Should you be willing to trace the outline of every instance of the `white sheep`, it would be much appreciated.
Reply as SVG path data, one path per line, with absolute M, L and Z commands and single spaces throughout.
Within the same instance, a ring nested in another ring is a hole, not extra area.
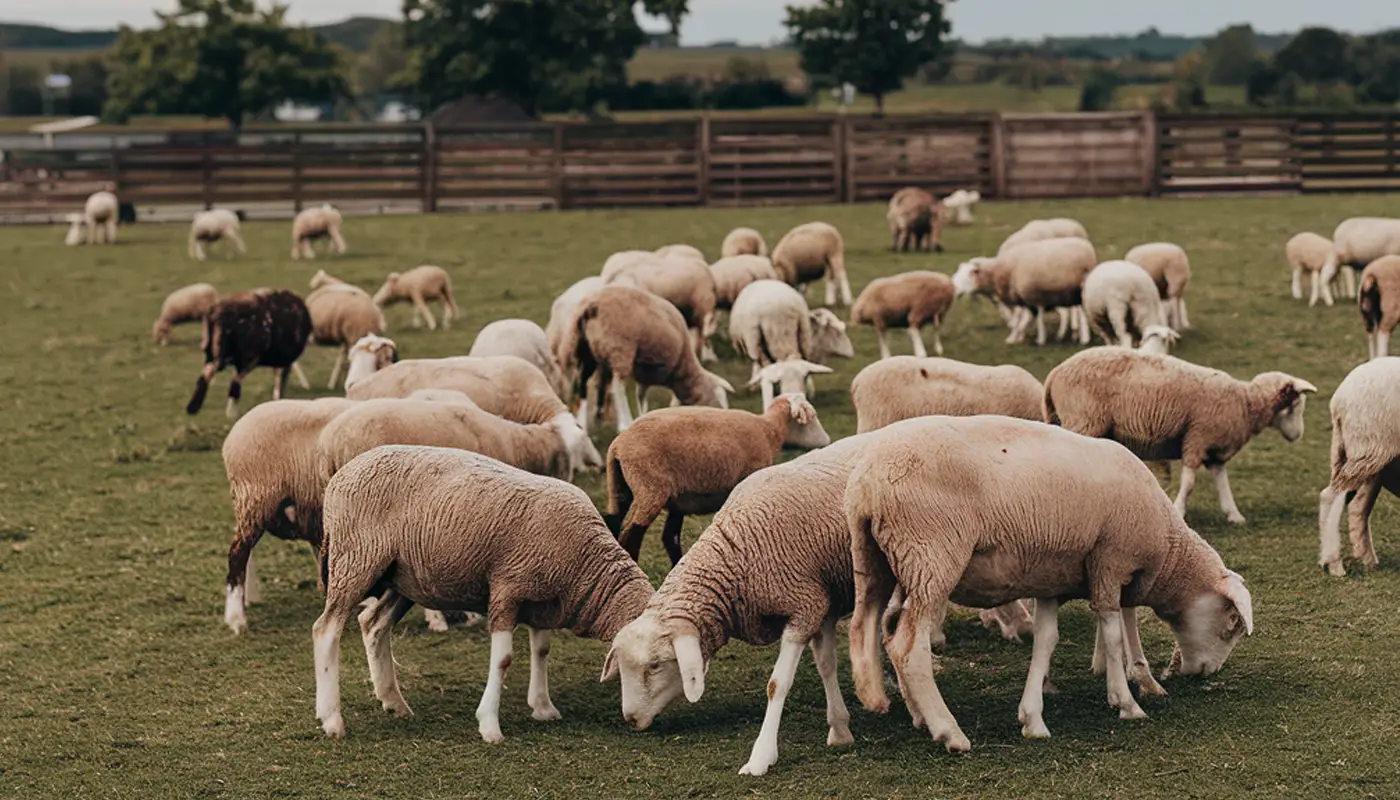
M 1331 459 L 1331 479 L 1319 495 L 1320 564 L 1334 576 L 1346 575 L 1340 551 L 1340 521 L 1352 494 L 1348 528 L 1353 555 L 1369 570 L 1379 564 L 1370 529 L 1369 518 L 1382 488 L 1394 494 L 1400 493 L 1400 431 L 1395 424 L 1400 418 L 1400 358 L 1382 357 L 1362 364 L 1351 371 L 1338 387 L 1330 402 L 1332 426 Z
M 441 299 L 442 303 L 442 327 L 446 329 L 450 327 L 452 320 L 460 316 L 460 312 L 454 299 L 451 278 L 445 270 L 437 266 L 423 265 L 403 273 L 393 272 L 387 276 L 385 282 L 373 297 L 375 304 L 382 308 L 404 301 L 409 301 L 413 306 L 412 324 L 416 328 L 421 326 L 421 321 L 425 321 L 429 330 L 436 330 L 438 325 L 426 301 Z
M 368 293 L 357 287 L 343 283 L 329 283 L 312 292 L 305 301 L 313 325 L 312 340 L 316 345 L 339 347 L 328 385 L 328 389 L 335 389 L 342 369 L 348 358 L 351 347 L 367 336 L 383 334 L 386 326 L 383 314 Z
M 626 285 L 645 290 L 671 303 L 682 315 L 691 333 L 695 348 L 702 361 L 718 360 L 708 342 L 715 329 L 716 291 L 715 282 L 706 263 L 681 252 L 659 260 L 640 262 L 605 279 L 606 285 Z
M 654 251 L 630 250 L 614 253 L 605 261 L 599 276 L 605 283 L 610 281 L 619 274 L 640 265 L 656 263 L 662 259 Z
M 799 226 L 788 232 L 773 250 L 772 261 L 779 278 L 791 285 L 805 291 L 806 285 L 820 278 L 825 278 L 825 306 L 836 306 L 839 292 L 841 305 L 851 306 L 852 294 L 844 263 L 844 241 L 840 233 L 834 226 L 819 221 Z
M 967 416 L 994 414 L 1039 421 L 1042 417 L 1044 391 L 1041 383 L 1025 369 L 1013 365 L 987 366 L 963 363 L 949 359 L 900 356 L 874 362 L 860 371 L 851 384 L 851 399 L 857 415 L 857 433 L 875 431 L 901 420 L 930 415 Z
M 120 203 L 113 193 L 106 191 L 100 191 L 93 194 L 86 200 L 83 215 L 83 223 L 86 231 L 85 240 L 87 244 L 97 244 L 102 243 L 115 244 L 120 213 Z
M 789 358 L 777 361 L 762 368 L 749 380 L 748 387 L 759 385 L 762 398 L 762 403 L 765 408 L 771 403 L 777 394 L 794 394 L 815 395 L 815 390 L 812 375 L 834 373 L 833 369 L 828 366 L 811 362 L 801 358 Z
M 851 323 L 875 326 L 882 359 L 890 358 L 891 354 L 886 335 L 888 327 L 907 328 L 915 355 L 922 358 L 927 356 L 920 329 L 928 324 L 932 326 L 935 353 L 942 356 L 941 325 L 956 298 L 952 281 L 945 275 L 930 271 L 913 271 L 893 276 L 876 279 L 866 286 L 851 308 Z
M 1059 238 L 1076 238 L 1086 240 L 1090 239 L 1083 225 L 1076 220 L 1065 218 L 1034 219 L 1008 237 L 999 248 L 998 257 L 1023 244 Z
M 707 259 L 702 251 L 692 245 L 682 244 L 673 244 L 661 247 L 654 251 L 655 255 L 663 259 L 677 258 L 702 261 L 708 263 Z
M 1087 319 L 1082 312 L 1083 280 L 1098 263 L 1093 245 L 1084 239 L 1076 237 L 1060 237 L 1028 242 L 1005 251 L 994 258 L 977 258 L 961 264 L 953 279 L 956 294 L 984 293 L 989 290 L 1006 310 L 1002 315 L 1012 329 L 1006 341 L 1009 345 L 1023 341 L 1032 319 L 1037 323 L 1037 345 L 1043 345 L 1047 339 L 1043 316 L 1046 309 L 1061 308 L 1061 337 L 1069 324 L 1078 330 L 1080 343 L 1088 344 L 1090 339 Z
M 85 232 L 86 220 L 84 215 L 79 213 L 70 213 L 65 216 L 66 221 L 69 225 L 69 229 L 65 236 L 65 245 L 72 246 L 83 244 L 85 240 Z
M 1302 277 L 1305 272 L 1310 276 L 1311 290 L 1310 306 L 1315 306 L 1320 296 L 1327 306 L 1332 306 L 1334 301 L 1331 289 L 1338 272 L 1336 249 L 1332 241 L 1312 232 L 1303 232 L 1291 237 L 1285 245 L 1285 256 L 1292 273 L 1291 291 L 1294 299 L 1302 299 Z
M 1128 251 L 1123 260 L 1131 262 L 1141 267 L 1150 275 L 1157 286 L 1167 324 L 1179 332 L 1191 328 L 1184 295 L 1191 278 L 1189 259 L 1184 249 L 1173 243 L 1157 242 L 1137 246 Z
M 958 189 L 942 200 L 942 206 L 950 212 L 950 223 L 956 225 L 970 225 L 974 220 L 972 209 L 981 199 L 980 191 L 974 190 Z
M 292 244 L 291 255 L 292 259 L 315 259 L 313 242 L 320 239 L 328 239 L 333 253 L 344 254 L 348 249 L 342 234 L 343 218 L 340 212 L 328 203 L 320 206 L 304 209 L 294 217 L 292 229 Z
M 799 359 L 821 364 L 831 357 L 849 358 L 854 356 L 854 349 L 846 330 L 846 324 L 827 309 L 810 311 L 801 293 L 783 281 L 763 280 L 751 283 L 741 291 L 730 313 L 729 337 L 735 349 L 753 363 L 751 378 L 757 379 L 761 370 L 768 365 L 791 359 Z
M 544 375 L 561 399 L 568 400 L 568 387 L 563 373 L 549 345 L 547 334 L 535 322 L 525 319 L 504 319 L 490 323 L 478 333 L 468 355 L 474 357 L 501 356 L 517 356 L 536 366 Z
M 756 255 L 740 255 L 723 258 L 709 267 L 715 286 L 717 310 L 730 310 L 741 292 L 751 283 L 761 280 L 777 280 L 777 274 L 768 258 Z
M 751 228 L 741 227 L 729 232 L 722 243 L 721 256 L 724 259 L 745 255 L 768 256 L 768 251 L 766 243 L 761 233 Z
M 1358 304 L 1367 335 L 1369 355 L 1370 359 L 1387 356 L 1390 334 L 1400 321 L 1400 256 L 1382 256 L 1366 266 L 1362 273 L 1359 289 Z
M 1332 237 L 1344 285 L 1344 297 L 1356 297 L 1356 271 L 1387 255 L 1400 255 L 1400 219 L 1390 218 L 1359 217 L 1348 219 L 1339 224 Z
M 241 234 L 241 212 L 227 209 L 211 209 L 196 213 L 192 221 L 188 241 L 188 252 L 190 257 L 200 261 L 206 260 L 205 245 L 225 239 L 231 242 L 239 254 L 247 253 Z
M 396 363 L 398 359 L 397 344 L 391 339 L 371 334 L 363 337 L 352 345 L 346 358 L 347 366 L 344 388 L 347 393 L 361 380 Z
M 196 283 L 174 291 L 165 298 L 158 317 L 153 325 L 152 333 L 154 341 L 163 346 L 168 344 L 172 327 L 179 323 L 200 322 L 219 300 L 218 290 L 212 285 L 207 283 Z
M 1082 293 L 1083 309 L 1090 325 L 1104 340 L 1106 344 L 1130 348 L 1148 327 L 1165 325 L 1166 321 L 1156 284 L 1146 270 L 1131 261 L 1114 260 L 1105 262 L 1093 268 L 1084 280 Z

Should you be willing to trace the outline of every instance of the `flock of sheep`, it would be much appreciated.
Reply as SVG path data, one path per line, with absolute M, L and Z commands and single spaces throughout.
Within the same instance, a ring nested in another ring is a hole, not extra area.
M 871 711 L 888 711 L 880 648 L 889 656 L 910 716 L 951 752 L 971 747 L 937 690 L 932 656 L 950 602 L 975 608 L 1008 639 L 1035 638 L 1019 715 L 1025 737 L 1048 737 L 1043 701 L 1061 601 L 1088 599 L 1098 625 L 1093 670 L 1106 675 L 1108 703 L 1125 719 L 1145 717 L 1128 686 L 1164 695 L 1139 642 L 1136 607 L 1148 606 L 1171 627 L 1177 646 L 1162 677 L 1216 672 L 1254 623 L 1249 589 L 1182 517 L 1200 467 L 1210 470 L 1229 521 L 1243 523 L 1226 472 L 1227 461 L 1267 427 L 1297 441 L 1312 383 L 1278 371 L 1243 380 L 1166 354 L 1190 327 L 1185 296 L 1192 271 L 1184 248 L 1152 242 L 1104 263 L 1076 220 L 1033 220 L 990 257 L 964 262 L 952 277 L 924 270 L 876 279 L 852 297 L 841 232 L 822 222 L 795 227 L 771 251 L 757 230 L 732 231 L 714 264 L 690 244 L 617 254 L 555 299 L 546 329 L 526 320 L 497 320 L 481 331 L 468 357 L 400 360 L 380 309 L 394 300 L 412 301 L 415 323 L 438 324 L 426 303 L 441 299 L 444 328 L 457 312 L 447 272 L 431 265 L 391 276 L 374 296 L 318 271 L 307 297 L 269 288 L 220 297 L 207 283 L 184 288 L 167 298 L 152 333 L 163 344 L 176 322 L 200 321 L 205 365 L 187 410 L 196 414 L 215 371 L 234 366 L 228 413 L 235 415 L 242 377 L 260 365 L 276 370 L 274 398 L 237 419 L 222 448 L 236 519 L 226 583 L 225 624 L 240 633 L 259 592 L 251 553 L 262 534 L 309 542 L 317 553 L 326 608 L 313 627 L 317 717 L 329 736 L 345 736 L 338 673 L 341 629 L 357 613 L 376 697 L 396 717 L 411 713 L 396 679 L 389 632 L 414 604 L 424 606 L 431 628 L 446 631 L 445 610 L 483 613 L 491 641 L 488 681 L 476 715 L 484 741 L 500 742 L 499 702 L 516 626 L 530 627 L 529 705 L 536 720 L 558 719 L 546 679 L 552 629 L 611 642 L 601 679 L 620 677 L 622 717 L 641 730 L 678 697 L 700 701 L 713 654 L 731 639 L 780 647 L 761 730 L 742 773 L 762 775 L 776 762 L 778 725 L 803 649 L 810 647 L 826 692 L 830 746 L 853 742 L 837 677 L 836 622 L 850 615 L 850 662 L 859 699 Z M 1339 520 L 1351 495 L 1353 552 L 1369 567 L 1377 563 L 1366 520 L 1381 488 L 1399 490 L 1400 359 L 1385 358 L 1388 332 L 1400 319 L 1400 220 L 1347 220 L 1330 240 L 1304 233 L 1285 246 L 1298 297 L 1304 271 L 1326 303 L 1363 267 L 1357 294 L 1374 358 L 1345 379 L 1332 400 L 1332 481 L 1320 496 L 1321 564 L 1340 575 Z M 1045 313 L 1058 311 L 1061 335 L 1106 342 L 1069 357 L 1041 382 L 1023 369 L 926 357 L 924 328 L 941 356 L 940 325 L 962 295 L 990 297 L 1008 326 L 1008 343 L 1047 340 Z M 832 443 L 808 395 L 830 358 L 854 356 L 847 324 L 872 325 L 882 352 L 850 385 L 859 433 Z M 892 247 L 940 249 L 942 224 L 971 224 L 973 193 L 944 199 L 910 188 L 890 201 Z M 307 342 L 340 348 L 330 387 L 347 361 L 344 398 L 280 400 Z M 728 409 L 729 382 L 705 368 L 724 311 L 730 340 L 763 393 L 763 414 Z M 340 213 L 324 206 L 302 212 L 293 223 L 293 257 L 312 257 L 316 238 L 344 253 Z M 189 232 L 192 257 L 220 238 L 242 252 L 238 215 L 218 210 L 200 213 Z M 662 540 L 674 567 L 656 590 L 635 562 L 645 533 L 666 509 Z M 603 514 L 570 480 L 578 469 L 604 468 L 608 500 Z M 689 553 L 681 551 L 681 521 L 686 514 L 716 514 Z M 1173 504 L 1148 465 L 1182 461 L 1181 484 Z M 619 433 L 603 456 L 588 429 L 610 419 Z M 907 329 L 914 356 L 892 356 L 886 331 Z M 808 307 L 806 285 L 824 280 L 824 307 Z M 652 388 L 669 389 L 674 408 L 650 409 Z M 784 446 L 813 451 L 774 467 Z

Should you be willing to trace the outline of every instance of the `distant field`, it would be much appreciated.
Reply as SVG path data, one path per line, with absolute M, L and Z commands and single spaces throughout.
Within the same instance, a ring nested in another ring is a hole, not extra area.
M 717 77 L 723 75 L 730 60 L 738 58 L 765 63 L 774 77 L 781 79 L 801 75 L 797 52 L 787 49 L 735 48 L 683 48 L 679 49 L 645 49 L 638 52 L 629 65 L 629 75 L 632 80 L 661 80 L 674 76 L 697 77 Z

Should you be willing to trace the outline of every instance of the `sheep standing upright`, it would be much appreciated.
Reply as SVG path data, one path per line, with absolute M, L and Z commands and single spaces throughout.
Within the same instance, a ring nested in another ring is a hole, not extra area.
M 1327 306 L 1332 306 L 1334 301 L 1331 289 L 1338 272 L 1336 249 L 1332 241 L 1313 232 L 1303 232 L 1291 237 L 1285 245 L 1285 256 L 1292 272 L 1291 292 L 1294 299 L 1302 299 L 1302 276 L 1305 272 L 1310 276 L 1311 290 L 1310 306 L 1315 306 L 1320 296 Z
M 83 215 L 83 222 L 86 233 L 86 244 L 115 244 L 121 204 L 113 193 L 106 191 L 100 191 L 93 194 L 86 200 Z
M 1362 273 L 1358 295 L 1358 306 L 1367 334 L 1369 358 L 1374 359 L 1387 356 L 1390 334 L 1400 321 L 1400 256 L 1383 256 L 1367 265 Z
M 671 303 L 681 314 L 691 333 L 697 354 L 704 362 L 717 360 L 708 339 L 714 332 L 716 305 L 716 284 L 704 259 L 695 259 L 681 250 L 672 255 L 641 262 L 604 280 L 606 285 L 625 285 L 645 290 Z
M 315 258 L 313 242 L 323 239 L 329 240 L 331 251 L 343 255 L 348 249 L 342 234 L 343 218 L 340 212 L 328 203 L 321 206 L 301 210 L 293 220 L 291 256 L 293 260 L 304 258 L 309 260 Z
M 941 324 L 953 304 L 956 293 L 951 279 L 939 273 L 928 271 L 914 271 L 872 281 L 860 294 L 851 309 L 851 321 L 858 324 L 874 326 L 879 342 L 881 358 L 887 360 L 891 355 L 886 333 L 889 327 L 906 327 L 916 356 L 922 358 L 927 356 L 920 329 L 927 324 L 932 326 L 935 353 L 942 356 Z
M 342 369 L 346 363 L 352 346 L 367 336 L 383 334 L 386 326 L 383 315 L 368 293 L 357 287 L 342 283 L 332 283 L 313 291 L 305 301 L 312 323 L 312 339 L 318 346 L 332 346 L 338 348 L 336 359 L 329 379 L 328 388 L 335 389 Z
M 1132 348 L 1136 339 L 1140 339 L 1149 327 L 1166 325 L 1166 319 L 1156 286 L 1149 273 L 1135 263 L 1125 260 L 1106 261 L 1093 268 L 1084 280 L 1082 296 L 1084 312 L 1090 325 L 1104 340 L 1106 344 Z
M 154 341 L 163 346 L 168 344 L 172 326 L 182 323 L 202 321 L 205 316 L 217 303 L 219 299 L 218 291 L 213 285 L 206 283 L 196 283 L 177 290 L 168 295 L 163 302 L 159 316 L 153 325 L 152 333 Z
M 414 310 L 412 324 L 416 328 L 421 326 L 420 318 L 426 322 L 429 330 L 436 330 L 437 323 L 426 301 L 442 299 L 442 328 L 449 329 L 453 319 L 461 315 L 454 298 L 451 279 L 447 272 L 438 266 L 423 265 L 403 273 L 393 272 L 387 276 L 385 282 L 373 297 L 374 303 L 382 308 L 404 301 L 411 302 Z
M 1179 332 L 1191 328 L 1184 295 L 1191 278 L 1191 269 L 1186 251 L 1176 244 L 1161 242 L 1138 245 L 1127 252 L 1122 260 L 1137 264 L 1151 276 L 1157 287 L 1167 325 Z
M 1400 255 L 1400 219 L 1390 218 L 1358 217 L 1345 220 L 1337 226 L 1332 237 L 1341 273 L 1345 297 L 1357 297 L 1355 272 L 1388 255 Z
M 1400 495 L 1400 393 L 1400 358 L 1382 357 L 1357 366 L 1339 385 L 1329 404 L 1332 423 L 1331 458 L 1331 480 L 1319 495 L 1320 564 L 1334 576 L 1346 575 L 1340 551 L 1340 520 L 1352 494 L 1348 528 L 1353 554 L 1368 570 L 1379 563 L 1370 531 L 1369 518 L 1382 489 Z
M 892 240 L 891 249 L 895 251 L 928 250 L 942 253 L 943 247 L 941 240 L 942 209 L 932 194 L 918 187 L 907 187 L 896 192 L 891 198 L 887 215 Z
M 1013 344 L 1024 341 L 1031 322 L 1037 322 L 1037 345 L 1044 345 L 1046 337 L 1043 315 L 1047 309 L 1062 309 L 1061 338 L 1073 319 L 1082 344 L 1089 344 L 1089 326 L 1082 312 L 1083 281 L 1098 262 L 1093 244 L 1079 237 L 1054 237 L 1026 242 L 1003 251 L 993 258 L 976 258 L 962 264 L 953 278 L 956 295 L 991 292 L 1003 309 L 1003 318 L 1012 329 L 1006 343 Z
M 851 306 L 852 295 L 844 261 L 844 241 L 840 233 L 834 226 L 819 221 L 799 226 L 788 232 L 773 250 L 772 257 L 774 268 L 780 279 L 805 292 L 806 285 L 820 278 L 825 278 L 825 306 L 837 305 L 838 291 L 841 306 Z
M 310 388 L 296 363 L 312 333 L 311 316 L 304 301 L 291 291 L 240 293 L 223 298 L 205 317 L 202 348 L 205 356 L 205 364 L 186 410 L 191 416 L 199 412 L 213 375 L 228 365 L 236 369 L 228 394 L 227 415 L 235 418 L 243 379 L 258 366 L 272 367 L 274 371 L 273 399 L 281 399 L 289 372 L 296 371 L 304 388 Z
M 210 209 L 196 214 L 192 221 L 188 241 L 189 256 L 199 261 L 206 260 L 205 245 L 226 239 L 232 243 L 237 253 L 242 254 L 246 253 L 246 247 L 241 236 L 241 228 L 242 212 L 225 209 Z

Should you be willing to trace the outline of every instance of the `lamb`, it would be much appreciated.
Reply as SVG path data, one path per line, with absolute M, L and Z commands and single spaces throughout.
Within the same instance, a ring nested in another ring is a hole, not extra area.
M 994 258 L 974 259 L 961 265 L 953 280 L 957 295 L 986 290 L 979 287 L 990 287 L 998 301 L 1009 309 L 1020 309 L 1019 313 L 1007 311 L 1003 315 L 1013 327 L 1006 343 L 1012 344 L 1023 341 L 1033 316 L 1037 324 L 1037 346 L 1046 342 L 1043 313 L 1048 308 L 1074 309 L 1082 305 L 1082 282 L 1098 262 L 1093 245 L 1086 240 L 1072 236 L 1030 242 L 1006 251 Z M 1076 318 L 1081 344 L 1089 344 L 1089 328 L 1083 314 L 1070 313 L 1067 318 L 1062 311 L 1062 335 L 1065 324 Z
M 676 255 L 659 261 L 641 262 L 604 280 L 606 285 L 626 285 L 645 290 L 669 302 L 680 312 L 691 333 L 696 351 L 702 360 L 717 361 L 707 339 L 714 333 L 716 301 L 715 282 L 706 263 L 683 255 Z
M 773 251 L 772 258 L 775 271 L 781 280 L 804 291 L 807 284 L 825 276 L 825 306 L 836 306 L 838 287 L 842 306 L 851 306 L 852 295 L 844 263 L 844 241 L 838 230 L 827 223 L 815 222 L 796 227 L 785 235 Z
M 942 200 L 942 207 L 952 214 L 950 224 L 961 225 L 969 225 L 975 220 L 971 209 L 981 200 L 980 191 L 959 189 Z
M 87 244 L 97 244 L 102 243 L 115 244 L 120 210 L 119 200 L 112 192 L 100 191 L 91 195 L 84 204 L 83 221 L 86 232 L 85 240 Z
M 1332 424 L 1331 479 L 1319 496 L 1320 565 L 1335 577 L 1347 574 L 1340 553 L 1340 523 L 1349 495 L 1353 495 L 1348 526 L 1353 554 L 1368 570 L 1379 564 L 1370 530 L 1369 518 L 1382 488 L 1394 494 L 1400 493 L 1400 438 L 1396 434 L 1396 420 L 1400 418 L 1400 358 L 1382 357 L 1362 364 L 1350 372 L 1334 393 L 1330 405 Z
M 196 283 L 174 291 L 167 296 L 163 302 L 158 318 L 153 325 L 152 332 L 154 341 L 163 346 L 168 345 L 172 327 L 177 324 L 200 321 L 219 300 L 217 289 L 213 285 L 206 283 Z
M 1179 332 L 1191 328 L 1183 295 L 1191 277 L 1189 260 L 1184 249 L 1175 244 L 1159 242 L 1140 245 L 1129 250 L 1123 259 L 1136 264 L 1146 270 L 1156 284 L 1168 325 Z
M 1148 669 L 1145 657 L 1138 663 L 1135 606 L 1146 605 L 1172 626 L 1177 646 L 1166 675 L 1217 673 L 1242 637 L 1253 634 L 1252 598 L 1241 577 L 1226 568 L 1219 555 L 1176 514 L 1150 471 L 1124 448 L 1027 421 L 999 417 L 933 418 L 904 421 L 882 431 L 853 463 L 844 498 L 852 552 L 855 600 L 850 630 L 850 654 L 857 693 L 867 710 L 887 712 L 877 633 L 883 611 L 899 587 L 905 599 L 897 624 L 884 640 L 913 720 L 952 752 L 967 752 L 971 746 L 938 692 L 929 645 L 938 639 L 948 601 L 986 608 L 1027 596 L 1035 598 L 1034 647 L 1019 713 L 1025 738 L 1049 737 L 1043 716 L 1043 687 L 1058 634 L 1057 615 L 1061 601 L 1088 598 L 1105 642 L 1109 702 L 1123 720 L 1147 717 L 1128 689 L 1129 673 Z M 994 489 L 1015 484 L 1014 493 Z
M 299 212 L 293 220 L 291 256 L 293 260 L 304 258 L 309 260 L 315 258 L 313 242 L 320 239 L 329 239 L 332 251 L 342 255 L 348 250 L 341 231 L 343 220 L 341 213 L 331 205 L 325 204 L 320 206 L 306 209 Z
M 394 340 L 371 334 L 362 338 L 352 345 L 347 356 L 347 369 L 344 387 L 347 393 L 361 380 L 398 362 L 397 346 Z
M 891 249 L 895 251 L 924 250 L 943 252 L 941 238 L 942 208 L 932 194 L 916 187 L 905 187 L 892 196 L 887 214 L 892 240 Z
M 770 260 L 765 257 L 756 255 L 737 255 L 723 258 L 709 267 L 715 286 L 717 310 L 730 310 L 743 289 L 755 281 L 764 280 L 777 280 L 777 275 Z
M 606 260 L 599 276 L 606 284 L 621 273 L 643 264 L 652 264 L 662 260 L 655 252 L 649 251 L 630 250 L 615 253 Z
M 862 292 L 851 309 L 851 322 L 874 326 L 878 337 L 882 360 L 892 357 L 885 332 L 890 327 L 906 327 L 916 356 L 922 358 L 927 356 L 920 329 L 930 323 L 933 328 L 935 353 L 943 355 L 940 333 L 942 321 L 952 306 L 955 296 L 954 284 L 947 276 L 931 271 L 913 271 L 872 281 Z
M 243 218 L 242 212 L 226 209 L 211 209 L 196 213 L 192 221 L 188 241 L 189 256 L 199 261 L 204 261 L 206 257 L 204 245 L 226 239 L 230 241 L 239 254 L 246 254 L 246 248 L 240 234 L 240 224 Z
M 998 250 L 998 257 L 1023 244 L 1059 238 L 1076 238 L 1088 241 L 1089 237 L 1083 225 L 1076 220 L 1064 218 L 1032 220 L 1007 238 Z
M 1302 274 L 1309 273 L 1312 288 L 1309 306 L 1315 306 L 1320 296 L 1328 307 L 1334 304 L 1331 285 L 1336 277 L 1338 269 L 1336 249 L 1332 241 L 1312 232 L 1302 232 L 1290 238 L 1285 247 L 1285 257 L 1292 271 L 1292 296 L 1296 299 L 1302 299 Z
M 672 244 L 657 249 L 654 254 L 663 259 L 669 259 L 676 258 L 690 260 L 696 260 L 708 263 L 704 253 L 694 246 L 683 244 Z
M 444 329 L 450 328 L 451 323 L 460 313 L 454 299 L 451 279 L 445 270 L 437 266 L 423 265 L 403 273 L 393 272 L 388 275 L 384 284 L 373 296 L 374 303 L 382 308 L 408 299 L 414 307 L 413 327 L 420 327 L 420 317 L 426 321 L 429 330 L 436 330 L 437 324 L 425 301 L 441 299 L 442 303 L 442 325 Z
M 872 363 L 862 370 L 851 383 L 851 397 L 857 416 L 857 433 L 875 431 L 901 420 L 930 415 L 959 416 L 996 415 L 1041 421 L 1044 390 L 1040 382 L 1025 369 L 1015 365 L 986 366 L 963 363 L 949 359 L 900 356 Z
M 1089 437 L 1115 439 L 1146 461 L 1182 461 L 1183 471 L 1176 506 L 1184 517 L 1197 472 L 1203 465 L 1213 474 L 1222 509 L 1231 523 L 1241 524 L 1246 521 L 1236 505 L 1228 482 L 1227 462 L 1261 431 L 1276 427 L 1287 442 L 1296 442 L 1303 434 L 1306 395 L 1318 391 L 1310 382 L 1279 372 L 1265 372 L 1248 382 L 1237 380 L 1224 372 L 1191 364 L 1173 357 L 1116 348 L 1096 348 L 1076 354 L 1052 370 L 1045 380 L 1045 421 Z
M 646 415 L 614 439 L 607 453 L 608 512 L 604 518 L 630 556 L 637 561 L 647 529 L 664 508 L 667 516 L 662 536 L 664 546 L 673 566 L 682 559 L 681 530 L 685 514 L 713 514 L 721 508 L 733 488 L 754 471 L 770 466 L 784 446 L 811 449 L 827 446 L 831 441 L 806 397 L 799 394 L 778 396 L 761 416 L 744 411 L 701 408 L 668 408 Z
M 1345 289 L 1344 297 L 1356 297 L 1355 270 L 1363 269 L 1369 264 L 1387 255 L 1400 255 L 1400 219 L 1384 218 L 1351 218 L 1340 223 L 1334 232 L 1333 239 Z
M 328 385 L 328 389 L 335 389 L 342 369 L 348 358 L 351 347 L 367 336 L 383 334 L 386 326 L 383 315 L 368 293 L 357 287 L 342 283 L 334 283 L 315 290 L 304 301 L 312 320 L 312 339 L 316 345 L 339 347 Z
M 65 236 L 65 245 L 70 246 L 75 246 L 84 243 L 85 239 L 85 232 L 86 220 L 84 215 L 79 213 L 70 213 L 65 216 L 66 222 L 70 225 L 69 229 Z
M 633 421 L 623 383 L 634 378 L 639 415 L 647 412 L 646 391 L 650 386 L 667 386 L 680 404 L 728 407 L 727 393 L 735 391 L 727 381 L 701 367 L 679 310 L 658 296 L 632 287 L 615 285 L 606 287 L 581 301 L 575 321 L 562 338 L 556 355 L 566 371 L 579 365 L 577 387 L 585 387 L 595 371 L 599 374 L 598 408 L 602 407 L 602 387 L 611 385 L 619 432 L 627 429 Z M 587 420 L 587 398 L 580 406 L 579 420 Z
M 488 744 L 500 743 L 499 706 L 506 669 L 511 661 L 513 630 L 522 624 L 530 627 L 531 664 L 528 700 L 537 721 L 561 718 L 548 695 L 546 665 L 552 629 L 568 628 L 576 635 L 607 641 L 641 612 L 653 591 L 646 576 L 613 539 L 585 492 L 569 484 L 523 472 L 475 453 L 437 448 L 390 446 L 375 449 L 345 466 L 328 485 L 325 498 L 326 608 L 312 628 L 317 688 L 316 711 L 325 733 L 337 739 L 346 735 L 339 697 L 339 641 L 345 622 L 373 592 L 381 597 L 358 615 L 376 696 L 386 710 L 401 718 L 412 713 L 398 686 L 391 646 L 392 627 L 415 602 L 428 608 L 485 612 L 491 639 L 489 676 L 477 713 L 479 733 Z
M 722 244 L 721 257 L 725 259 L 743 255 L 767 256 L 768 252 L 766 243 L 762 235 L 757 231 L 751 228 L 741 227 L 733 230 L 726 236 Z
M 735 349 L 753 362 L 752 378 L 756 380 L 763 367 L 790 359 L 801 359 L 820 364 L 832 356 L 846 358 L 854 357 L 854 349 L 846 330 L 846 324 L 827 309 L 810 311 L 801 293 L 782 281 L 764 280 L 753 282 L 741 292 L 731 311 L 729 334 Z
M 554 356 L 545 331 L 532 321 L 523 319 L 505 319 L 490 323 L 479 332 L 468 355 L 474 357 L 509 355 L 517 356 L 529 362 L 544 374 L 551 387 L 562 400 L 568 400 L 568 386 L 562 371 Z
M 1146 270 L 1129 260 L 1114 260 L 1105 262 L 1093 268 L 1084 280 L 1082 295 L 1084 313 L 1093 329 L 1103 338 L 1106 344 L 1132 348 L 1136 337 L 1140 339 L 1147 328 L 1167 324 L 1156 284 Z
M 210 381 L 215 373 L 230 365 L 237 369 L 228 393 L 227 414 L 231 419 L 237 416 L 237 402 L 241 395 L 241 383 L 248 373 L 258 366 L 272 367 L 274 371 L 273 400 L 281 399 L 288 374 L 294 371 L 304 388 L 310 387 L 296 363 L 312 333 L 312 323 L 306 303 L 291 291 L 279 290 L 266 292 L 239 293 L 222 298 L 204 318 L 203 348 L 205 363 L 186 411 L 191 415 L 198 413 L 204 401 Z
M 1366 330 L 1368 341 L 1369 358 L 1374 359 L 1387 356 L 1390 333 L 1400 321 L 1400 256 L 1384 256 L 1368 264 L 1362 272 L 1359 290 L 1358 305 Z

